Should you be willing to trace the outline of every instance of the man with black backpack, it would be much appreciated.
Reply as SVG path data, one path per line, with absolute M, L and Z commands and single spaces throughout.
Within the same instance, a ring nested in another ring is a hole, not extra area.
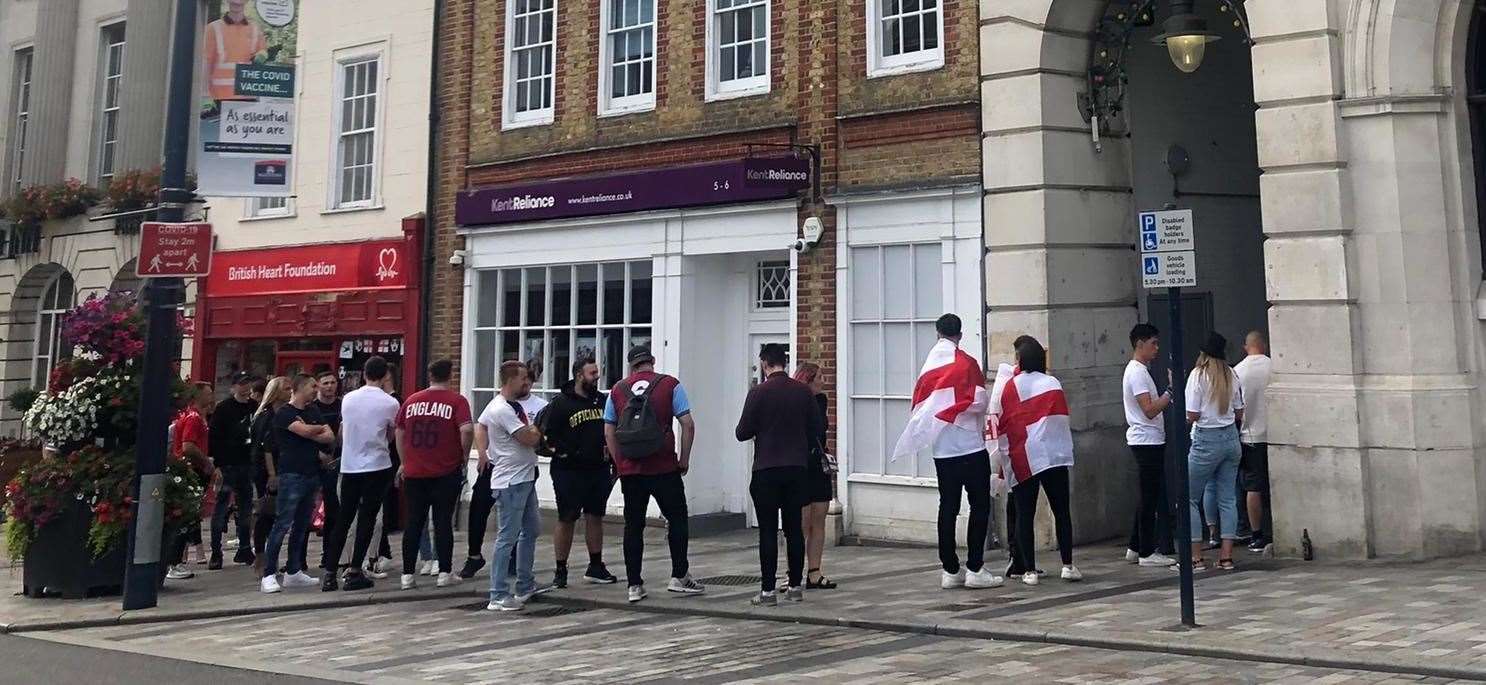
M 689 537 L 687 503 L 682 476 L 688 471 L 690 454 L 695 435 L 695 425 L 685 390 L 676 378 L 657 373 L 654 368 L 655 359 L 646 346 L 635 346 L 626 356 L 632 373 L 612 389 L 604 409 L 605 438 L 619 474 L 625 509 L 624 554 L 630 602 L 638 602 L 647 597 L 641 573 L 647 505 L 653 496 L 667 524 L 672 570 L 668 591 L 681 594 L 701 594 L 706 588 L 690 576 L 687 557 Z M 673 419 L 681 424 L 679 445 L 672 428 Z

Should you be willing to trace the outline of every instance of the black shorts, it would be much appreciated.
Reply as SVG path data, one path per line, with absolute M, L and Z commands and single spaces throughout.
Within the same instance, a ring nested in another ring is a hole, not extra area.
M 821 458 L 816 454 L 812 454 L 807 460 L 807 485 L 806 489 L 807 503 L 829 503 L 833 498 L 831 475 L 824 470 Z
M 1267 450 L 1267 444 L 1243 444 L 1240 465 L 1240 479 L 1245 491 L 1252 492 L 1267 493 L 1269 489 L 1269 470 Z
M 555 494 L 559 520 L 566 523 L 575 522 L 583 515 L 603 516 L 614 484 L 608 469 L 552 469 L 551 473 Z

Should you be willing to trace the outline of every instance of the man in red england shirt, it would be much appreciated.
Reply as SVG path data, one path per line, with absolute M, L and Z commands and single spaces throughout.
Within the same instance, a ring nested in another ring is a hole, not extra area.
M 452 573 L 453 533 L 453 516 L 462 485 L 465 466 L 473 441 L 473 425 L 470 407 L 466 399 L 448 387 L 452 372 L 452 361 L 440 359 L 429 366 L 430 387 L 407 398 L 396 419 L 396 439 L 401 462 L 397 477 L 403 486 L 409 514 L 404 524 L 402 590 L 416 587 L 415 567 L 418 550 L 418 535 L 424 531 L 430 506 L 433 512 L 434 541 L 440 571 L 436 585 L 443 587 L 459 581 Z
M 174 458 L 186 460 L 209 487 L 213 469 L 208 453 L 208 425 L 205 416 L 210 414 L 214 397 L 212 385 L 198 381 L 192 387 L 187 405 L 171 426 L 171 454 Z M 192 578 L 195 574 L 185 566 L 185 551 L 192 537 L 200 538 L 199 521 L 194 536 L 189 528 L 182 531 L 175 543 L 171 564 L 166 577 L 175 580 Z

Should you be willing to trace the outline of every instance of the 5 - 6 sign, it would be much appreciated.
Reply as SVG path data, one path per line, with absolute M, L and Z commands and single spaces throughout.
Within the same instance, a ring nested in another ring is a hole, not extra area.
M 212 226 L 208 223 L 175 223 L 147 222 L 141 225 L 140 251 L 136 264 L 136 274 L 142 278 L 205 276 L 210 273 L 213 243 Z

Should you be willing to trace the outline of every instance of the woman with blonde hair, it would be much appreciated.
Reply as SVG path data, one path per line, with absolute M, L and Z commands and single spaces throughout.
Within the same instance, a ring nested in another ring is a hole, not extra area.
M 806 547 L 807 568 L 806 589 L 835 589 L 837 585 L 821 573 L 827 513 L 833 497 L 832 477 L 835 472 L 835 465 L 826 450 L 828 430 L 828 399 L 823 388 L 823 375 L 818 364 L 804 361 L 795 371 L 794 379 L 807 385 L 815 399 L 820 429 L 819 434 L 811 436 L 811 449 L 807 461 L 807 502 L 801 511 Z
M 250 429 L 251 449 L 257 498 L 254 509 L 256 513 L 253 532 L 253 549 L 256 559 L 255 570 L 261 562 L 264 547 L 274 522 L 276 508 L 274 501 L 277 490 L 276 448 L 273 442 L 272 418 L 276 410 L 289 401 L 291 392 L 290 378 L 279 376 L 269 380 L 263 392 L 259 407 L 253 416 Z
M 1234 569 L 1232 552 L 1237 522 L 1236 481 L 1241 449 L 1237 424 L 1242 421 L 1244 404 L 1239 384 L 1232 369 L 1226 363 L 1226 338 L 1213 331 L 1202 347 L 1196 363 L 1188 378 L 1185 393 L 1187 422 L 1193 426 L 1189 462 L 1189 516 L 1191 523 L 1191 551 L 1194 567 L 1203 568 L 1201 503 L 1209 481 L 1216 483 L 1221 542 L 1218 567 L 1225 570 Z

